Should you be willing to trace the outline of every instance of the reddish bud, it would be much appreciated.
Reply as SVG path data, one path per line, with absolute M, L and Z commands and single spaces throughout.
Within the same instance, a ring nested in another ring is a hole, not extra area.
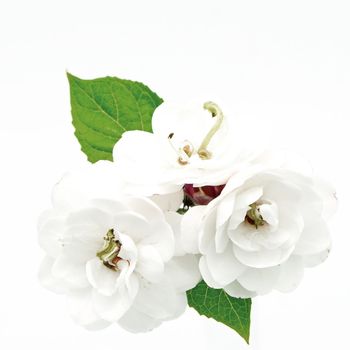
M 183 189 L 187 198 L 191 200 L 194 205 L 206 205 L 214 199 L 220 195 L 225 185 L 211 186 L 194 187 L 192 184 L 186 184 Z

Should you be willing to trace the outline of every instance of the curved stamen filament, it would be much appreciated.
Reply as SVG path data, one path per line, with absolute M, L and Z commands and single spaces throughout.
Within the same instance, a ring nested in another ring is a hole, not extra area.
M 212 138 L 215 134 L 220 128 L 224 118 L 224 116 L 221 110 L 218 105 L 213 102 L 208 102 L 204 103 L 204 109 L 208 110 L 213 115 L 211 116 L 216 118 L 216 121 L 212 128 L 209 131 L 203 140 L 197 152 L 200 158 L 205 159 L 210 159 L 211 155 L 207 148 Z

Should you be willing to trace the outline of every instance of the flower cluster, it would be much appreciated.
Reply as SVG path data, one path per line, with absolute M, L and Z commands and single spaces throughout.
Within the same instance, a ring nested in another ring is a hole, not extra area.
M 53 189 L 51 209 L 43 213 L 39 221 L 39 243 L 47 253 L 40 270 L 40 279 L 43 285 L 56 292 L 67 295 L 69 309 L 74 321 L 89 329 L 99 329 L 115 322 L 131 332 L 143 332 L 155 328 L 164 321 L 176 318 L 184 312 L 187 304 L 186 291 L 192 289 L 203 279 L 210 288 L 223 289 L 230 297 L 249 298 L 276 290 L 286 292 L 295 289 L 302 279 L 304 268 L 318 265 L 326 259 L 331 245 L 327 222 L 336 205 L 334 190 L 324 182 L 308 173 L 295 172 L 285 161 L 264 152 L 245 150 L 235 143 L 235 135 L 223 113 L 215 103 L 206 102 L 203 108 L 182 108 L 164 103 L 155 110 L 152 121 L 153 133 L 142 131 L 126 131 L 115 145 L 113 155 L 116 162 L 101 161 L 79 172 L 66 174 Z

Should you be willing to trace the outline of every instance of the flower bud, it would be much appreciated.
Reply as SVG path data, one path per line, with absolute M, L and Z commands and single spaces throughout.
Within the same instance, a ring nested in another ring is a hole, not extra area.
M 194 205 L 206 205 L 214 199 L 220 195 L 225 185 L 211 186 L 194 187 L 192 184 L 186 184 L 184 187 L 184 192 L 188 200 L 189 199 L 193 204 Z

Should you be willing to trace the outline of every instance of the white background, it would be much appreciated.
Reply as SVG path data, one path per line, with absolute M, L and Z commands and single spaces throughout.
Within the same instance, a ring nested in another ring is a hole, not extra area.
M 141 1 L 39 0 L 0 0 L 0 211 L 0 348 L 8 350 L 25 348 L 46 349 L 155 349 L 261 349 L 265 350 L 326 349 L 350 349 L 349 328 L 350 300 L 350 206 L 349 202 L 350 188 L 350 105 L 350 9 L 347 1 L 298 0 L 188 1 L 145 0 Z M 39 213 L 49 205 L 50 189 L 64 172 L 87 161 L 74 137 L 70 119 L 69 92 L 64 70 L 84 78 L 112 75 L 144 82 L 165 99 L 201 96 L 221 103 L 224 111 L 232 117 L 243 142 L 261 147 L 269 146 L 284 147 L 300 153 L 311 159 L 316 172 L 336 185 L 340 204 L 338 213 L 332 224 L 334 246 L 330 257 L 324 264 L 307 272 L 303 282 L 296 292 L 287 295 L 275 293 L 255 299 L 253 304 L 251 346 L 247 346 L 234 332 L 189 310 L 183 317 L 145 335 L 130 335 L 116 326 L 100 332 L 92 333 L 79 328 L 66 316 L 64 299 L 41 288 L 37 281 L 37 269 L 44 253 L 37 246 L 36 219 Z

